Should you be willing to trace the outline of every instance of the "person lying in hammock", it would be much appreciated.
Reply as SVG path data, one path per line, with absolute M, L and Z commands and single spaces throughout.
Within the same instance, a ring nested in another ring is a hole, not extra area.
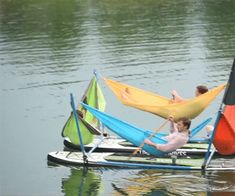
M 165 137 L 165 138 L 168 142 L 165 144 L 157 144 L 153 142 L 149 139 L 145 139 L 144 143 L 154 147 L 158 150 L 165 152 L 170 152 L 174 151 L 179 148 L 180 148 L 188 142 L 189 136 L 190 131 L 189 130 L 191 124 L 191 120 L 185 117 L 178 120 L 176 124 L 171 116 L 169 119 L 171 123 L 171 128 L 172 126 L 175 130 L 172 133 Z
M 171 103 L 177 103 L 185 101 L 185 99 L 179 95 L 177 91 L 175 90 L 173 90 L 171 94 L 172 94 L 173 99 Z M 208 92 L 208 87 L 203 85 L 200 85 L 196 87 L 195 94 L 196 97 L 201 95 L 207 92 Z

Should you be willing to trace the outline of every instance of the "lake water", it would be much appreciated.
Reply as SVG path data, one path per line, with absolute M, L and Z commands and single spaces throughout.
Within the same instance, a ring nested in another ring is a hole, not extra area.
M 227 81 L 235 53 L 235 0 L 179 0 L 175 1 L 169 0 L 127 0 L 123 1 L 111 0 L 19 0 L 0 0 L 0 133 L 0 150 L 1 154 L 0 169 L 0 195 L 209 195 L 220 192 L 231 194 L 235 192 L 235 172 L 194 172 L 176 171 L 109 169 L 99 168 L 87 169 L 48 165 L 47 160 L 47 153 L 63 149 L 63 140 L 61 136 L 61 130 L 70 113 L 69 93 L 73 93 L 77 102 L 81 99 L 82 95 L 92 76 L 94 68 L 102 75 L 137 87 L 170 97 L 170 92 L 175 89 L 187 98 L 194 96 L 194 87 L 199 84 L 205 84 L 212 88 Z M 163 119 L 141 111 L 121 105 L 103 82 L 99 81 L 107 100 L 107 112 L 134 125 L 148 129 L 156 129 Z M 221 102 L 222 93 L 204 112 L 193 121 L 194 125 L 210 116 L 214 118 Z

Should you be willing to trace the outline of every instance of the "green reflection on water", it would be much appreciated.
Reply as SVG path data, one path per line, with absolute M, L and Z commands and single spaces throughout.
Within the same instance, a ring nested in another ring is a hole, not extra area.
M 79 169 L 71 169 L 71 173 L 68 178 L 63 178 L 62 181 L 62 192 L 69 196 L 75 195 L 79 195 L 95 196 L 99 194 L 101 189 L 101 177 L 92 170 L 86 168 L 83 168 Z

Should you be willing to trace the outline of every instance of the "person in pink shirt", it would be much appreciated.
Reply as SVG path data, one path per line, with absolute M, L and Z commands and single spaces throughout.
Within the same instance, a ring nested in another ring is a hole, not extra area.
M 191 124 L 191 120 L 185 117 L 178 120 L 176 124 L 173 119 L 174 118 L 170 118 L 171 126 L 172 129 L 174 129 L 170 131 L 171 133 L 167 136 L 165 138 L 168 142 L 165 144 L 157 144 L 153 142 L 149 139 L 145 139 L 144 143 L 154 147 L 158 150 L 165 152 L 171 152 L 181 147 L 187 143 L 189 138 L 189 128 Z

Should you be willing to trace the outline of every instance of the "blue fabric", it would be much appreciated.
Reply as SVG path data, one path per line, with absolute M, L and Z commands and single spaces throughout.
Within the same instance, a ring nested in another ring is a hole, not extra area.
M 146 130 L 136 127 L 118 119 L 111 116 L 107 114 L 89 106 L 83 103 L 81 103 L 84 107 L 98 119 L 102 124 L 108 128 L 113 132 L 118 135 L 122 138 L 125 139 L 130 142 L 136 146 L 140 146 L 146 138 L 147 138 L 153 133 L 150 131 Z M 143 150 L 144 150 L 149 153 L 156 156 L 162 156 L 166 153 L 161 151 L 160 151 L 153 147 L 148 145 L 144 145 Z M 161 138 L 161 136 L 156 135 L 150 140 L 158 144 L 163 144 L 167 143 L 167 141 Z
M 213 118 L 209 118 L 207 119 L 198 125 L 198 126 L 191 130 L 190 138 L 194 137 L 197 133 L 205 127 L 212 119 Z
M 140 146 L 146 138 L 148 138 L 153 132 L 151 131 L 139 128 L 118 119 L 98 110 L 83 103 L 81 103 L 83 107 L 84 107 L 91 113 L 105 126 L 113 132 L 122 138 L 125 139 L 130 142 L 136 146 Z M 144 145 L 143 150 L 144 150 L 149 153 L 156 156 L 162 156 L 167 153 L 158 150 L 154 147 L 148 145 Z M 151 141 L 158 144 L 164 144 L 168 142 L 162 138 L 166 136 L 166 134 L 162 133 L 158 133 L 153 137 L 152 136 Z M 191 138 L 199 132 L 204 126 L 210 122 L 212 118 L 208 118 L 202 123 L 193 129 L 190 138 Z
M 190 141 L 190 142 L 197 143 L 209 143 L 210 139 L 211 138 L 194 138 L 196 139 L 191 138 Z

